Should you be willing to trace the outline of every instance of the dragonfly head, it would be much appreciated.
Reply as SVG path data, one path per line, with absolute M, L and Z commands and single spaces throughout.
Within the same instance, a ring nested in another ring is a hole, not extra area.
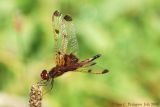
M 49 80 L 49 76 L 47 72 L 47 70 L 43 70 L 41 73 L 41 78 L 44 80 Z

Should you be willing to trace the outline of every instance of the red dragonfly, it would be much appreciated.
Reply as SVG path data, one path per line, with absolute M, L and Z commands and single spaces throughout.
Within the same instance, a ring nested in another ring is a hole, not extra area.
M 98 54 L 92 57 L 82 61 L 79 61 L 79 58 L 77 57 L 78 45 L 77 39 L 75 33 L 74 27 L 73 25 L 71 16 L 67 15 L 63 16 L 60 12 L 56 10 L 53 14 L 52 17 L 53 27 L 55 46 L 55 56 L 56 66 L 52 68 L 48 73 L 47 70 L 43 70 L 41 74 L 42 81 L 46 81 L 42 84 L 46 85 L 46 83 L 50 80 L 53 85 L 53 80 L 57 77 L 67 72 L 84 72 L 98 74 L 104 74 L 108 72 L 108 69 L 98 70 L 91 69 L 97 64 L 94 62 L 93 61 L 101 56 L 102 55 Z M 42 83 L 41 81 L 40 83 Z

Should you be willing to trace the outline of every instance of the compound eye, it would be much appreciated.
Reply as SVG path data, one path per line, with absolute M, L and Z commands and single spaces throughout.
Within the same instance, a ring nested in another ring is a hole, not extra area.
M 48 80 L 49 78 L 48 74 L 46 70 L 43 70 L 41 74 L 41 78 L 44 80 Z

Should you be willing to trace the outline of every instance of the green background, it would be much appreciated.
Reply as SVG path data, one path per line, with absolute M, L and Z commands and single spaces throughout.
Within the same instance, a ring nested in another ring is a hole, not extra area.
M 102 53 L 102 57 L 96 61 L 102 68 L 106 68 L 111 71 L 105 75 L 97 75 L 82 73 L 67 73 L 56 79 L 53 90 L 49 93 L 43 96 L 43 107 L 121 107 L 123 103 L 131 107 L 136 104 L 150 103 L 155 103 L 153 107 L 157 107 L 160 106 L 160 29 L 160 1 L 156 0 L 1 0 L 0 3 L 0 107 L 28 107 L 29 94 L 31 85 L 40 80 L 40 74 L 43 69 L 49 70 L 55 65 L 54 60 L 54 42 L 52 30 L 52 24 L 51 17 L 53 12 L 58 9 L 64 14 L 70 14 L 73 18 L 74 24 L 76 29 L 76 33 L 79 44 L 79 54 L 81 61 L 98 53 Z M 18 24 L 20 25 L 18 29 Z

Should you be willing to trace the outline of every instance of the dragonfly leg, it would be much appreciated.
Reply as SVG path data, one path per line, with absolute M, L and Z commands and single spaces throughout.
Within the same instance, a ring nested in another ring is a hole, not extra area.
M 51 84 L 51 89 L 50 90 L 54 89 L 53 88 L 54 83 L 54 79 L 52 79 Z
M 48 81 L 42 80 L 36 83 L 40 86 L 47 86 L 48 85 Z
M 53 88 L 54 79 L 52 79 L 51 82 L 51 88 L 47 90 L 46 89 L 46 93 L 45 91 L 44 94 L 42 95 L 44 95 L 50 92 Z M 49 83 L 50 83 L 50 82 L 49 81 Z

